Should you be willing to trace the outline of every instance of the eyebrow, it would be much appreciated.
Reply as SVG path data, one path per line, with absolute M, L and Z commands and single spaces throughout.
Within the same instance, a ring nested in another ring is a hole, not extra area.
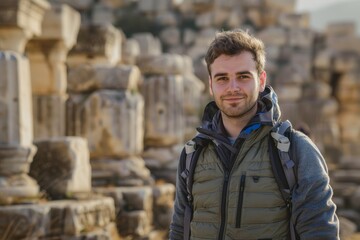
M 248 74 L 252 75 L 253 74 L 249 71 L 239 71 L 241 72 L 237 72 L 236 75 L 243 75 Z M 225 73 L 218 73 L 214 75 L 214 78 L 219 77 L 226 76 L 229 74 Z

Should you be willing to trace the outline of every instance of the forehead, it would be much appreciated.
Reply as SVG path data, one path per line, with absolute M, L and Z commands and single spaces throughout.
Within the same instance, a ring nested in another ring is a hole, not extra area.
M 244 51 L 239 54 L 235 55 L 226 55 L 222 54 L 217 58 L 214 61 L 211 65 L 211 69 L 212 75 L 219 72 L 223 72 L 228 73 L 226 72 L 247 71 L 256 71 L 256 63 L 252 54 L 253 53 L 247 52 L 249 51 Z

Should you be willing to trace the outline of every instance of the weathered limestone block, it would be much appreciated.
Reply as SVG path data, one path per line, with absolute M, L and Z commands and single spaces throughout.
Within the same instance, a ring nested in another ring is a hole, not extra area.
M 314 79 L 317 81 L 319 81 L 329 84 L 331 83 L 332 76 L 332 72 L 328 70 L 320 69 L 314 69 Z
M 54 201 L 37 204 L 16 205 L 3 207 L 0 207 L 0 214 L 1 218 L 0 225 L 0 231 L 4 239 L 74 239 L 78 240 L 87 239 L 96 239 L 94 238 L 85 238 L 85 236 L 112 236 L 108 238 L 99 238 L 109 240 L 117 240 L 117 234 L 114 228 L 115 214 L 114 203 L 113 199 L 106 197 L 96 198 L 97 199 L 70 201 Z
M 76 236 L 66 237 L 62 237 L 61 240 L 121 240 L 121 239 L 117 231 L 117 228 L 115 223 L 108 224 L 108 225 L 90 232 L 78 234 Z M 46 237 L 44 240 L 49 240 Z M 51 236 L 49 239 L 52 239 Z
M 121 186 L 136 186 L 151 185 L 154 181 L 151 175 L 149 169 L 145 168 L 145 163 L 143 159 L 139 157 L 130 157 L 123 159 L 99 159 L 91 161 L 92 173 L 92 186 L 106 186 L 110 185 Z
M 174 145 L 176 146 L 160 148 L 159 147 L 153 148 L 148 148 L 143 152 L 142 156 L 144 159 L 146 164 L 152 171 L 156 169 L 162 169 L 168 164 L 175 161 L 179 158 L 182 148 L 181 146 L 179 149 L 179 145 Z
M 38 238 L 46 235 L 48 229 L 50 224 L 49 207 L 44 207 L 40 205 L 13 205 L 11 206 L 0 206 L 0 214 L 1 218 L 0 225 L 0 230 L 3 239 L 38 239 Z
M 121 63 L 126 64 L 132 65 L 136 64 L 136 59 L 140 54 L 140 48 L 139 44 L 136 40 L 132 39 L 128 39 L 124 41 L 123 42 L 122 48 Z
M 162 52 L 161 44 L 158 38 L 156 38 L 150 33 L 135 33 L 137 34 L 133 34 L 132 39 L 133 39 L 138 42 L 140 49 L 140 57 L 157 56 L 161 54 Z
M 77 10 L 82 11 L 90 9 L 93 5 L 95 1 L 96 0 L 79 0 L 75 1 L 71 0 L 60 0 L 60 2 L 67 4 L 72 7 L 76 9 Z M 59 0 L 49 0 L 52 2 L 59 2 Z
M 355 53 L 338 53 L 334 58 L 334 64 L 333 62 L 334 71 L 342 73 L 346 73 L 354 71 L 359 68 L 360 64 L 360 55 Z
M 279 88 L 283 88 L 282 87 L 283 84 L 290 85 L 285 87 L 290 87 L 299 90 L 298 95 L 299 93 L 301 97 L 301 92 L 302 84 L 309 81 L 307 78 L 309 74 L 306 74 L 306 72 L 304 72 L 303 66 L 300 65 L 295 63 L 290 63 L 286 65 L 279 68 L 278 73 L 275 80 L 276 84 L 279 84 Z M 292 96 L 293 99 L 300 96 L 296 95 Z
M 36 182 L 36 181 L 27 175 L 29 171 L 29 167 L 36 150 L 35 146 L 23 147 L 14 147 L 7 145 L 0 145 L 0 205 L 33 201 L 39 197 L 39 187 Z
M 334 38 L 347 36 L 348 37 L 355 37 L 356 35 L 356 26 L 354 22 L 333 22 L 328 24 L 325 33 L 327 38 Z
M 332 187 L 334 191 L 334 196 L 340 197 L 345 199 L 349 199 L 354 193 L 357 189 L 358 187 L 356 183 L 347 182 L 343 183 L 335 181 L 334 182 L 333 180 Z M 331 174 L 331 179 L 334 179 L 332 175 Z
M 160 36 L 160 40 L 167 46 L 176 46 L 180 44 L 180 40 L 181 34 L 179 29 L 175 27 L 168 27 L 161 31 Z
M 57 199 L 65 197 L 72 197 L 77 194 L 88 193 L 91 191 L 91 169 L 89 161 L 89 153 L 86 140 L 78 137 L 58 137 L 40 141 L 36 141 L 35 143 L 38 148 L 38 151 L 31 166 L 30 175 L 36 179 L 42 190 L 46 191 L 53 199 Z
M 94 191 L 113 198 L 116 206 L 117 206 L 116 213 L 116 218 L 117 226 L 121 236 L 126 236 L 131 235 L 134 237 L 143 237 L 147 236 L 150 232 L 153 221 L 153 192 L 151 187 L 117 187 L 115 188 L 95 188 Z
M 207 47 L 205 47 L 209 45 L 201 45 L 197 43 L 195 43 L 195 44 L 188 48 L 185 53 L 186 55 L 191 57 L 193 59 L 198 61 L 202 61 L 202 59 L 204 55 L 205 52 L 206 54 Z M 195 41 L 198 41 L 198 39 L 197 37 Z
M 290 29 L 292 28 L 299 29 L 305 29 L 309 28 L 310 24 L 309 13 L 282 13 L 284 14 L 280 14 L 279 19 L 278 21 L 280 26 Z
M 360 213 L 359 215 L 358 211 L 351 209 L 338 209 L 337 211 L 337 215 L 340 217 L 344 217 L 350 220 L 358 225 L 360 224 Z
M 339 123 L 341 131 L 341 140 L 344 142 L 354 142 L 358 143 L 358 140 L 360 136 L 360 123 L 358 113 L 357 115 L 350 112 L 340 112 L 339 117 Z
M 173 6 L 173 2 L 175 1 L 161 0 L 138 0 L 138 7 L 141 12 L 164 12 L 169 11 Z
M 79 235 L 84 232 L 92 232 L 93 229 L 106 227 L 107 225 L 115 220 L 115 213 L 114 200 L 109 197 L 102 197 L 97 199 L 84 200 L 80 201 L 55 201 L 49 203 L 54 213 L 52 216 L 52 222 L 54 227 L 57 228 L 60 226 L 63 226 L 62 235 L 66 235 L 73 236 Z
M 296 70 L 296 73 L 301 75 L 303 79 L 303 82 L 310 82 L 312 79 L 312 62 L 313 54 L 311 50 L 305 49 L 301 49 L 303 50 L 291 51 L 289 59 L 294 69 L 294 73 Z
M 90 155 L 92 159 L 119 158 L 140 154 L 143 149 L 143 142 L 144 130 L 143 126 L 144 116 L 144 100 L 140 94 L 127 91 L 104 90 L 100 90 L 89 94 L 71 94 L 67 102 L 67 114 L 66 119 L 67 127 L 66 131 L 68 135 L 85 137 L 89 145 Z
M 343 75 L 342 76 L 339 81 L 335 94 L 341 103 L 345 103 L 358 102 L 360 101 L 360 96 L 359 92 L 360 88 L 360 73 L 353 71 L 354 72 L 349 72 Z
M 311 49 L 314 39 L 314 34 L 313 30 L 309 29 L 300 29 L 293 28 L 289 29 L 289 45 L 292 47 L 296 47 L 300 48 Z
M 338 163 L 339 165 L 342 169 L 360 169 L 360 157 L 352 156 L 342 156 Z
M 344 238 L 350 237 L 355 233 L 357 232 L 357 225 L 353 222 L 348 219 L 347 219 L 343 217 L 339 217 L 340 229 L 340 238 L 342 239 L 346 239 Z M 351 237 L 350 239 L 352 239 Z
M 324 150 L 324 146 L 331 146 L 336 147 L 340 146 L 340 131 L 339 124 L 340 120 L 338 119 L 337 114 L 339 107 L 337 102 L 333 97 L 328 99 L 303 99 L 300 104 L 298 113 L 302 118 L 304 122 L 308 123 L 311 129 L 311 133 L 318 146 L 322 150 Z M 316 114 L 314 114 L 314 109 L 316 109 Z M 309 106 L 313 106 L 310 109 Z
M 121 35 L 120 31 L 111 25 L 82 25 L 79 32 L 76 45 L 72 49 L 66 62 L 72 66 L 82 63 L 104 64 L 107 65 L 114 65 L 118 63 L 120 59 L 121 53 Z
M 259 8 L 255 8 L 251 7 L 252 8 L 248 8 L 245 13 L 246 13 L 246 19 L 248 19 L 252 24 L 253 25 L 258 28 L 263 28 L 264 26 L 264 19 L 263 21 L 264 15 L 263 17 L 262 13 Z M 269 25 L 274 23 L 275 19 L 275 18 L 273 15 L 272 20 L 266 19 L 267 20 L 268 20 Z M 274 15 L 276 14 L 272 14 Z
M 259 0 L 243 0 L 242 3 L 243 7 L 248 8 L 252 7 L 253 8 L 259 8 L 263 5 L 261 5 L 263 2 Z
M 205 90 L 205 84 L 198 78 L 193 74 L 186 74 L 184 77 L 184 110 L 186 115 L 198 115 L 199 111 L 202 106 L 202 96 Z
M 292 82 L 288 83 L 281 83 L 279 87 L 276 90 L 276 92 L 278 96 L 279 101 L 282 102 L 290 101 L 294 102 L 300 99 L 302 95 L 302 88 L 300 84 L 296 84 L 295 82 Z
M 6 52 L 0 52 L 0 126 L 1 130 L 0 139 L 0 144 L 18 145 L 27 147 L 32 145 L 33 135 L 32 110 L 31 91 L 31 85 L 29 77 L 30 76 L 29 67 L 29 63 L 27 59 L 18 53 L 8 51 Z
M 33 145 L 29 147 L 12 147 L 8 145 L 0 145 L 0 176 L 11 176 L 15 174 L 28 173 L 30 168 L 30 164 L 33 160 L 33 156 L 35 155 L 36 151 L 36 147 Z M 0 192 L 3 193 L 3 191 Z
M 92 22 L 97 25 L 101 25 L 112 24 L 115 20 L 114 13 L 114 9 L 107 5 L 101 2 L 97 2 L 95 6 L 92 7 Z
M 184 57 L 180 55 L 176 54 L 163 54 L 159 56 L 149 57 L 143 57 L 140 59 L 138 59 L 137 65 L 138 65 L 140 69 L 143 74 L 151 74 L 170 75 L 174 75 L 178 74 L 183 75 L 185 72 L 185 64 Z
M 145 78 L 142 91 L 145 101 L 145 135 L 144 140 L 146 146 L 170 146 L 182 142 L 184 134 L 184 126 L 183 105 L 184 101 L 183 90 L 184 92 L 183 78 L 178 75 L 171 75 L 167 76 L 153 76 Z
M 90 92 L 102 89 L 132 90 L 137 91 L 142 82 L 142 76 L 140 71 L 138 67 L 134 65 L 118 65 L 115 67 L 110 66 L 83 64 L 68 68 L 68 91 L 72 93 Z
M 193 44 L 194 43 L 197 36 L 196 32 L 192 29 L 188 28 L 185 28 L 183 31 L 183 44 L 186 44 L 184 45 L 189 46 Z
M 37 140 L 52 137 L 65 136 L 65 103 L 68 95 L 33 95 L 32 97 L 33 111 L 34 133 L 34 139 Z
M 68 6 L 68 5 L 56 3 L 52 3 L 50 8 L 45 13 L 44 20 L 42 23 L 42 33 L 34 39 L 39 40 L 59 40 L 69 49 L 74 46 L 77 40 L 77 36 L 79 31 L 81 18 L 79 12 Z
M 173 27 L 177 26 L 178 22 L 177 15 L 173 12 L 168 11 L 168 12 L 157 13 L 155 21 L 161 26 L 164 26 Z
M 26 47 L 26 52 L 30 62 L 30 66 L 31 82 L 32 93 L 38 95 L 45 95 L 56 94 L 60 95 L 66 93 L 66 86 L 67 82 L 66 75 L 66 67 L 65 63 L 67 50 L 63 44 L 59 41 L 49 40 L 48 41 L 42 40 L 31 40 Z
M 355 37 L 341 36 L 343 37 L 329 38 L 328 38 L 326 43 L 327 47 L 334 50 L 334 51 L 341 52 L 354 52 L 358 54 L 360 54 L 360 39 L 359 37 Z
M 244 19 L 245 21 L 245 16 L 244 11 L 241 11 L 241 8 L 235 8 L 230 11 L 230 14 L 227 15 L 226 23 L 229 28 L 237 28 L 239 26 L 243 25 Z
M 201 46 L 205 45 L 207 47 L 213 40 L 214 39 L 217 32 L 218 31 L 214 28 L 209 27 L 211 28 L 206 28 L 201 30 L 198 34 L 198 35 L 195 40 L 195 45 L 200 47 Z M 203 52 L 203 56 L 205 53 L 207 52 Z
M 330 69 L 332 66 L 332 61 L 334 54 L 334 52 L 330 49 L 326 49 L 316 54 L 314 61 L 314 67 L 319 69 L 326 70 L 330 70 Z
M 278 46 L 280 46 L 279 47 L 284 45 L 287 44 L 288 40 L 287 34 L 286 30 L 282 27 L 268 27 L 258 33 L 257 36 L 258 37 L 266 44 L 264 45 Z
M 346 170 L 338 170 L 333 173 L 333 177 L 334 181 L 339 182 L 350 183 L 354 183 L 359 184 L 360 182 L 360 170 L 358 169 L 350 169 Z
M 124 6 L 125 6 L 132 3 L 132 0 L 101 0 L 99 1 L 110 7 L 114 8 L 118 8 Z
M 151 172 L 156 179 L 161 180 L 161 179 L 171 183 L 175 184 L 176 180 L 176 173 L 178 164 L 178 160 L 182 150 L 183 146 L 182 144 L 178 144 L 180 145 L 175 145 L 171 147 L 163 147 L 149 148 L 144 151 L 143 156 L 146 165 L 151 171 Z
M 50 9 L 46 12 L 42 26 L 43 31 L 41 35 L 33 39 L 27 44 L 26 51 L 30 61 L 32 85 L 31 83 L 33 94 L 43 95 L 52 94 L 64 94 L 66 91 L 66 68 L 65 64 L 68 51 L 73 47 L 76 41 L 80 25 L 80 14 L 73 9 L 66 5 L 53 4 Z
M 199 28 L 204 28 L 211 27 L 213 23 L 214 15 L 214 13 L 212 12 L 205 12 L 196 17 L 195 22 L 196 26 Z
M 155 185 L 153 188 L 154 222 L 155 228 L 160 229 L 167 229 L 171 222 L 172 218 L 173 204 L 175 192 L 175 186 L 172 184 L 161 184 L 159 185 Z
M 41 25 L 45 11 L 51 6 L 47 1 L 43 0 L 30 0 L 26 1 L 16 0 L 4 0 L 0 2 L 0 50 L 11 50 L 23 54 L 27 40 L 35 35 L 40 35 L 42 30 Z
M 214 9 L 214 0 L 188 0 L 188 1 L 191 5 L 191 7 L 195 13 L 200 14 L 204 12 L 207 12 Z
M 280 58 L 281 54 L 281 46 L 274 45 L 268 44 L 267 45 L 265 48 L 267 60 L 272 61 L 276 61 Z
M 341 146 L 342 153 L 345 155 L 353 155 L 360 156 L 360 150 L 359 146 L 358 141 L 357 141 L 351 140 L 353 141 L 347 141 L 342 143 Z
M 122 213 L 121 218 L 118 219 L 118 229 L 121 236 L 131 236 L 136 239 L 142 239 L 146 237 L 150 234 L 152 225 L 150 220 L 147 215 L 145 211 L 141 210 L 136 210 L 134 211 L 126 212 Z
M 332 93 L 332 89 L 330 85 L 323 82 L 317 81 L 315 82 L 313 82 L 304 84 L 303 89 L 303 96 L 301 96 L 305 99 L 322 99 L 324 100 L 330 98 Z
M 295 12 L 294 11 L 296 3 L 296 0 L 265 0 L 263 4 L 265 4 L 265 6 L 271 9 L 276 9 L 280 11 L 280 12 L 289 13 Z

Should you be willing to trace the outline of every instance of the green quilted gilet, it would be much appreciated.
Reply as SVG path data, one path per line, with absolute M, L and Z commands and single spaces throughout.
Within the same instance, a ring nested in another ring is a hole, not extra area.
M 213 144 L 209 144 L 201 153 L 196 166 L 194 176 L 193 191 L 193 219 L 191 223 L 191 239 L 218 239 L 221 222 L 221 205 L 224 200 L 225 225 L 222 239 L 240 239 L 244 240 L 261 239 L 286 240 L 288 233 L 288 210 L 280 192 L 272 171 L 268 151 L 268 140 L 270 127 L 262 127 L 251 134 L 250 138 L 246 140 L 242 146 L 231 171 L 228 175 L 228 183 L 226 184 L 225 177 L 226 173 L 220 160 L 215 153 L 215 148 Z

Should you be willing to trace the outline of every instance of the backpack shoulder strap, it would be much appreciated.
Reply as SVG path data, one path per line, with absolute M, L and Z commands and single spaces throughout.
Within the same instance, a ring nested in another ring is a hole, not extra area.
M 291 202 L 292 192 L 297 182 L 296 171 L 295 172 L 296 163 L 293 161 L 296 159 L 291 159 L 290 155 L 295 156 L 290 153 L 291 148 L 290 147 L 292 135 L 293 130 L 290 121 L 286 120 L 285 122 L 281 122 L 276 125 L 271 132 L 271 138 L 269 138 L 269 155 L 275 178 L 280 189 L 280 191 L 289 209 L 291 215 Z M 294 224 L 290 219 L 289 223 L 290 225 L 290 231 L 291 239 L 297 239 L 296 236 Z
M 291 192 L 297 182 L 294 169 L 295 163 L 290 157 L 290 152 L 289 154 L 290 149 L 291 139 L 291 135 L 293 130 L 290 121 L 286 120 L 286 121 L 279 124 L 280 125 L 275 128 L 275 131 L 271 132 L 271 135 L 274 140 L 276 145 L 283 170 L 288 184 L 289 190 Z
M 190 223 L 192 219 L 192 214 L 193 210 L 192 205 L 193 198 L 192 193 L 192 189 L 194 172 L 198 158 L 203 148 L 207 145 L 209 141 L 198 137 L 196 137 L 189 141 L 185 145 L 185 158 L 179 159 L 186 162 L 180 165 L 185 166 L 181 173 L 181 177 L 185 179 L 186 183 L 187 195 L 188 204 L 185 206 L 184 219 L 184 231 L 183 235 L 185 240 L 190 239 Z

